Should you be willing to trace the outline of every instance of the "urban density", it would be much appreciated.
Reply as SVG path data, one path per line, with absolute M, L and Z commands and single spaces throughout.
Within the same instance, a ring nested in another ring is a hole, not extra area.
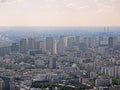
M 104 35 L 104 33 L 101 33 L 103 34 L 99 36 L 85 35 L 80 35 L 76 33 L 77 34 L 73 34 L 72 36 L 64 34 L 57 36 L 57 34 L 45 36 L 44 37 L 38 36 L 21 37 L 15 41 L 9 38 L 6 38 L 8 35 L 5 36 L 0 33 L 0 85 L 0 90 L 120 90 L 120 35 Z M 65 32 L 70 32 L 69 30 Z M 18 35 L 21 33 L 17 33 Z
M 120 90 L 120 0 L 0 0 L 0 90 Z

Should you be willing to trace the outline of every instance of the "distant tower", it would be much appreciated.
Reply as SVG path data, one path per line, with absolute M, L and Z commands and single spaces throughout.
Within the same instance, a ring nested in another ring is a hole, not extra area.
M 26 53 L 27 51 L 27 40 L 23 38 L 23 39 L 20 40 L 20 52 L 22 53 Z

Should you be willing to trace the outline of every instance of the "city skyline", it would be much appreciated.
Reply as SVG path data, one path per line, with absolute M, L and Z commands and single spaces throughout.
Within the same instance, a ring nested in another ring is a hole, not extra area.
M 11 31 L 5 31 L 0 33 L 0 86 L 0 90 L 87 90 L 120 90 L 120 37 L 119 32 L 113 31 L 115 32 L 109 32 L 109 28 L 103 29 L 106 31 L 102 32 L 97 32 L 95 33 L 87 32 L 82 33 L 82 31 L 75 32 L 76 31 L 74 28 L 74 32 L 71 31 L 68 32 L 64 30 L 62 34 L 61 30 L 59 33 L 59 27 L 57 32 L 53 31 L 53 32 L 49 31 L 44 33 L 38 33 L 41 31 L 39 31 L 35 33 L 35 29 L 33 32 L 29 30 L 29 32 L 25 32 L 27 31 L 23 29 L 25 28 L 18 28 L 23 31 L 16 31 L 16 33 L 11 28 Z M 50 35 L 49 35 L 48 32 L 54 33 Z
M 120 90 L 120 10 L 119 12 L 120 4 L 120 0 L 0 0 L 0 90 Z
M 118 0 L 77 0 L 43 0 L 45 1 L 41 0 L 0 0 L 0 22 L 0 26 L 120 26 L 120 14 L 119 10 L 120 6 L 120 1 Z

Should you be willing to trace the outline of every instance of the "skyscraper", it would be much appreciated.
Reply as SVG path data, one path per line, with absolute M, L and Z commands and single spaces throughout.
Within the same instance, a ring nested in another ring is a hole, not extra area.
M 28 48 L 29 50 L 34 49 L 34 39 L 30 37 L 29 39 L 28 37 Z
M 34 40 L 34 49 L 40 49 L 40 42 L 39 37 L 35 37 L 33 38 Z
M 38 37 L 30 38 L 32 37 L 28 38 L 28 49 L 31 50 L 36 49 L 40 49 L 40 42 Z
M 53 37 L 46 37 L 46 51 L 52 53 L 53 53 L 53 45 L 54 47 L 53 43 L 54 45 L 54 41 Z
M 57 54 L 57 41 L 55 39 L 53 42 L 53 50 L 52 54 Z
M 22 53 L 26 53 L 27 51 L 27 40 L 24 38 L 20 40 L 20 52 Z
M 58 54 L 62 55 L 66 54 L 65 53 L 66 44 L 65 46 L 66 41 L 66 38 L 64 36 L 60 36 L 60 38 L 58 44 Z

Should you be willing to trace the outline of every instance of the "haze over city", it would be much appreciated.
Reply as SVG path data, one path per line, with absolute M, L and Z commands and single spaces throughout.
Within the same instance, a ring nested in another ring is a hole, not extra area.
M 0 26 L 120 26 L 120 0 L 0 0 Z
M 120 90 L 120 9 L 120 0 L 0 0 L 0 90 Z

